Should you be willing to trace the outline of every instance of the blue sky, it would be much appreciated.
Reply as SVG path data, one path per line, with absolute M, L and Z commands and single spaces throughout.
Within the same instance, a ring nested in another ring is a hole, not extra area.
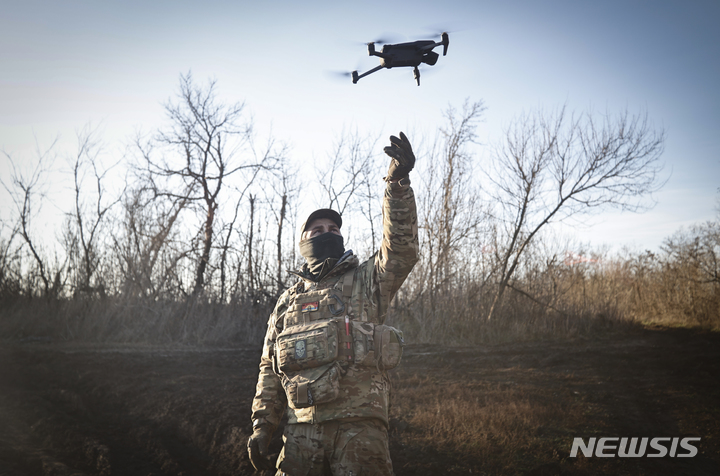
M 152 130 L 164 121 L 162 103 L 176 93 L 179 75 L 190 71 L 199 83 L 215 77 L 221 99 L 245 102 L 259 130 L 291 144 L 291 157 L 302 164 L 324 155 L 343 126 L 383 136 L 400 131 L 429 131 L 441 124 L 441 113 L 449 105 L 460 106 L 466 98 L 485 101 L 487 111 L 478 133 L 487 144 L 497 140 L 513 116 L 541 107 L 554 108 L 566 103 L 571 110 L 648 112 L 651 122 L 667 132 L 665 186 L 656 196 L 657 206 L 643 215 L 609 212 L 592 218 L 587 227 L 562 229 L 596 245 L 607 243 L 654 249 L 677 228 L 715 217 L 720 179 L 720 28 L 720 3 L 713 1 L 664 2 L 660 1 L 542 1 L 346 2 L 114 1 L 0 1 L 0 147 L 21 163 L 32 160 L 35 141 L 46 146 L 59 134 L 58 152 L 74 150 L 74 131 L 89 122 L 101 124 L 107 147 L 120 150 L 135 129 Z M 362 43 L 392 32 L 399 40 L 423 39 L 433 30 L 451 29 L 449 53 L 415 86 L 410 68 L 382 71 L 353 84 L 331 78 L 327 71 L 366 69 L 375 65 Z M 60 197 L 66 192 L 59 180 L 48 193 Z M 7 179 L 7 163 L 1 163 L 0 174 Z

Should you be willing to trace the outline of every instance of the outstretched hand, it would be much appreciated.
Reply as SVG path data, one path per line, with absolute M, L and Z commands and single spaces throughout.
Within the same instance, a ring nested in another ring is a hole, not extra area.
M 394 136 L 390 136 L 391 145 L 384 148 L 384 152 L 393 159 L 390 165 L 387 176 L 385 178 L 386 181 L 395 181 L 407 177 L 409 173 L 414 167 L 416 160 L 409 141 L 404 133 L 400 132 L 400 138 Z

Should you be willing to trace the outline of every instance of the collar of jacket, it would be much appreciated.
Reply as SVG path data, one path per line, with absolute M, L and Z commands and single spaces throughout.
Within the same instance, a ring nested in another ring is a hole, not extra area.
M 356 255 L 353 254 L 352 250 L 347 250 L 333 268 L 319 281 L 314 281 L 311 276 L 307 272 L 307 267 L 306 263 L 298 272 L 292 271 L 290 272 L 301 278 L 306 285 L 311 285 L 326 281 L 343 274 L 348 270 L 357 267 L 359 264 L 359 260 Z

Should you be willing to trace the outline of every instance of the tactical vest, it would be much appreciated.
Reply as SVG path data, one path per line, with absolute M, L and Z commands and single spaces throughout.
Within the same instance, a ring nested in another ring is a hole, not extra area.
M 280 376 L 290 406 L 295 409 L 305 408 L 332 401 L 339 396 L 341 378 L 352 364 L 376 368 L 381 372 L 398 366 L 402 355 L 403 340 L 402 332 L 390 326 L 356 320 L 356 314 L 363 315 L 362 310 L 354 313 L 350 303 L 357 267 L 346 272 L 331 288 L 297 293 L 291 298 L 284 316 L 284 327 L 277 337 L 274 355 L 276 373 Z

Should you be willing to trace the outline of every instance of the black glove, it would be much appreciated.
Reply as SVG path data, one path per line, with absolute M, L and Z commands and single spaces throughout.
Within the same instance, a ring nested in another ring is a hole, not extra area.
M 400 138 L 393 136 L 390 137 L 391 145 L 384 148 L 384 152 L 393 159 L 388 170 L 388 174 L 385 178 L 386 181 L 401 179 L 408 176 L 409 172 L 413 169 L 416 160 L 409 141 L 403 132 L 400 132 Z
M 270 470 L 274 469 L 274 465 L 267 457 L 268 450 L 271 437 L 271 433 L 266 426 L 261 425 L 254 428 L 253 434 L 248 438 L 248 451 L 250 461 L 257 471 Z

